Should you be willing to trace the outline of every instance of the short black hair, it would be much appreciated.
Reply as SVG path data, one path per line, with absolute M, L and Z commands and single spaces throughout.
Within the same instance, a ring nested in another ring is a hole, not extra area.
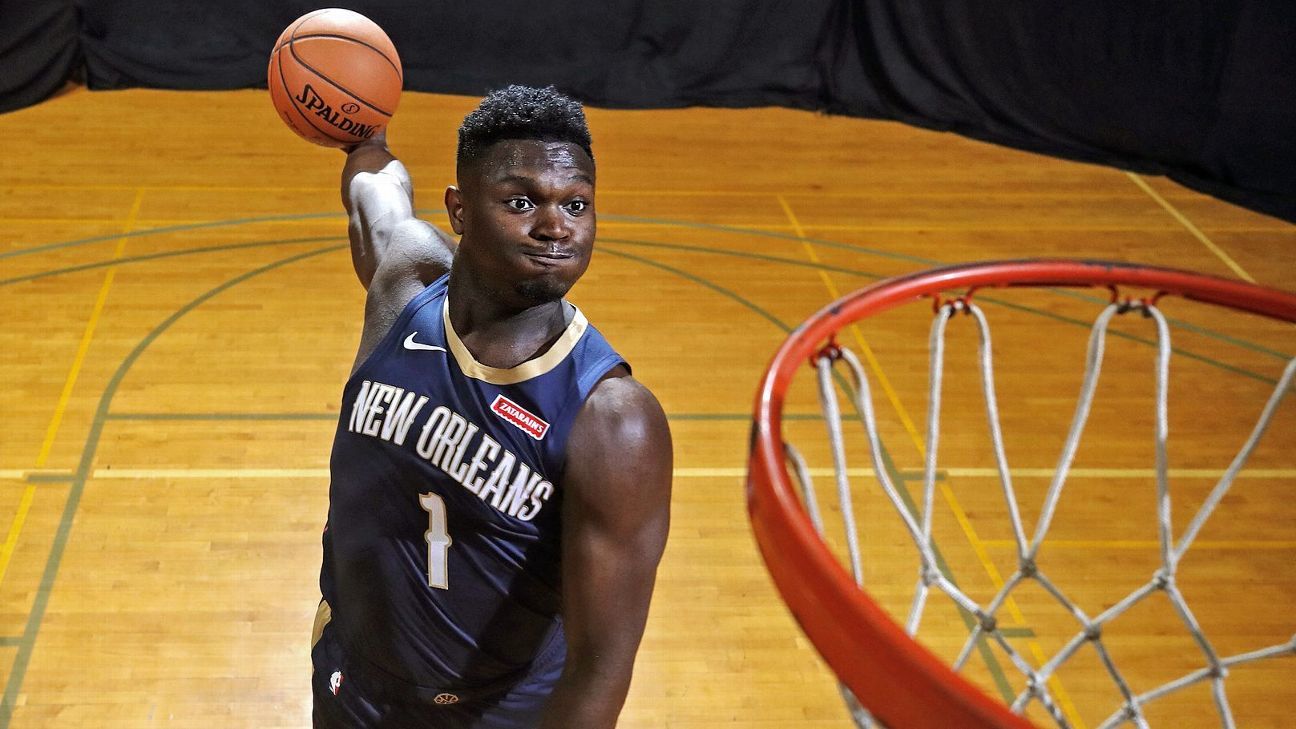
M 580 147 L 593 159 L 591 139 L 583 109 L 580 103 L 562 94 L 553 87 L 537 88 L 518 85 L 511 85 L 488 94 L 476 109 L 466 116 L 458 132 L 457 167 L 461 169 L 481 158 L 492 145 L 503 140 L 529 139 L 572 143 Z

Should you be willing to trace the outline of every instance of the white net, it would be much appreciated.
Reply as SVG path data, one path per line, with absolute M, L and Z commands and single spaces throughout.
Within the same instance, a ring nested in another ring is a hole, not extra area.
M 1194 685 L 1208 685 L 1222 727 L 1236 726 L 1225 683 L 1231 667 L 1296 654 L 1296 638 L 1222 656 L 1203 629 L 1176 580 L 1180 564 L 1250 458 L 1296 378 L 1296 358 L 1288 361 L 1247 439 L 1183 528 L 1177 530 L 1172 522 L 1168 411 L 1169 370 L 1172 350 L 1169 324 L 1154 303 L 1112 303 L 1101 312 L 1090 331 L 1083 382 L 1069 429 L 1032 529 L 1028 529 L 1008 464 L 995 389 L 990 329 L 983 311 L 968 299 L 942 304 L 933 321 L 929 343 L 929 395 L 921 492 L 916 504 L 896 484 L 884 456 L 868 377 L 856 354 L 833 343 L 816 359 L 820 399 L 828 429 L 838 509 L 841 515 L 846 555 L 856 582 L 863 587 L 865 574 L 841 413 L 835 381 L 837 364 L 846 366 L 845 384 L 866 434 L 876 482 L 893 507 L 918 552 L 920 569 L 903 627 L 914 637 L 930 611 L 929 598 L 941 594 L 971 618 L 971 629 L 952 664 L 956 671 L 964 668 L 978 644 L 992 643 L 1022 676 L 1010 707 L 1020 714 L 1035 704 L 1061 728 L 1074 726 L 1049 683 L 1086 646 L 1091 646 L 1120 703 L 1099 725 L 1102 729 L 1125 725 L 1148 727 L 1148 705 Z M 1098 386 L 1111 319 L 1132 310 L 1152 320 L 1156 332 L 1154 440 L 1158 566 L 1144 582 L 1103 610 L 1086 612 L 1039 559 L 1065 489 Z M 968 314 L 977 327 L 979 376 L 997 476 L 1011 529 L 1016 568 L 989 599 L 977 600 L 960 588 L 939 555 L 933 534 L 947 324 L 958 313 Z M 1197 668 L 1137 693 L 1104 641 L 1104 632 L 1137 605 L 1156 598 L 1166 601 L 1198 652 Z M 1038 585 L 1074 624 L 1074 634 L 1043 660 L 1019 649 L 1002 628 L 1004 606 L 1027 584 Z M 825 530 L 823 515 L 806 460 L 789 444 L 788 461 L 799 482 L 807 512 L 821 535 Z M 856 723 L 863 728 L 874 723 L 844 686 L 841 691 Z

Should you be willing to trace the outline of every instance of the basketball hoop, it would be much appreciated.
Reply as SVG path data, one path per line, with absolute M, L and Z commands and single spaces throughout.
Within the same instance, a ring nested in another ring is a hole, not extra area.
M 995 635 L 996 610 L 1017 581 L 1037 579 L 1033 559 L 1048 529 L 1051 505 L 1045 507 L 1034 535 L 1020 524 L 1000 444 L 985 319 L 974 303 L 978 290 L 1007 287 L 1099 287 L 1109 289 L 1112 301 L 1093 327 L 1084 388 L 1051 492 L 1061 492 L 1098 377 L 1108 319 L 1133 308 L 1156 320 L 1159 416 L 1164 416 L 1164 394 L 1170 350 L 1168 328 L 1156 305 L 1165 295 L 1296 323 L 1296 295 L 1260 286 L 1173 269 L 1117 263 L 1067 260 L 1026 260 L 952 266 L 880 281 L 832 303 L 796 329 L 775 354 L 762 381 L 756 399 L 747 486 L 750 517 L 758 544 L 776 586 L 805 633 L 840 680 L 849 706 L 855 699 L 880 722 L 892 728 L 925 729 L 960 727 L 1025 729 L 1033 725 L 1018 712 L 1035 699 L 1066 727 L 1046 688 L 1033 684 L 1046 678 L 1071 655 L 1064 650 L 1044 665 L 1022 666 L 1028 685 L 1012 708 L 992 698 L 911 637 L 917 618 L 904 628 L 857 585 L 862 582 L 849 497 L 840 505 L 849 526 L 850 572 L 824 543 L 822 519 L 802 457 L 784 441 L 783 414 L 786 396 L 795 374 L 809 363 L 817 369 L 831 441 L 841 439 L 832 369 L 835 362 L 846 361 L 854 375 L 860 413 L 870 437 L 875 478 L 896 498 L 881 465 L 867 379 L 854 356 L 838 344 L 836 333 L 854 322 L 920 299 L 931 299 L 937 318 L 932 335 L 932 397 L 939 411 L 940 370 L 936 366 L 944 323 L 957 311 L 975 314 L 983 335 L 985 398 L 1018 546 L 1019 572 L 993 601 L 979 605 L 948 584 L 932 562 L 930 512 L 910 515 L 896 505 L 919 551 L 924 571 L 914 609 L 920 613 L 927 589 L 948 593 L 960 609 L 976 617 L 973 639 Z M 1240 655 L 1218 656 L 1196 628 L 1190 610 L 1170 598 L 1207 656 L 1203 670 L 1138 696 L 1124 685 L 1116 668 L 1108 666 L 1125 702 L 1103 727 L 1129 721 L 1141 724 L 1141 706 L 1193 682 L 1211 682 L 1226 727 L 1233 721 L 1223 694 L 1223 673 L 1233 665 L 1296 652 L 1296 640 Z M 1176 535 L 1169 526 L 1169 494 L 1164 494 L 1160 533 L 1163 571 L 1172 592 L 1175 566 L 1248 457 L 1296 375 L 1296 359 L 1289 362 L 1251 436 L 1191 524 Z M 1125 604 L 1095 617 L 1083 616 L 1083 627 L 1073 642 L 1100 641 L 1101 626 Z M 833 442 L 834 470 L 840 490 L 848 477 L 841 443 Z M 1163 432 L 1158 430 L 1157 481 L 1164 489 L 1166 466 Z M 1150 584 L 1125 600 L 1131 604 L 1166 584 Z M 935 447 L 928 447 L 927 489 L 935 474 Z M 1123 298 L 1129 288 L 1152 293 L 1142 298 Z M 799 497 L 791 471 L 798 473 L 805 495 Z M 939 428 L 931 424 L 929 446 Z

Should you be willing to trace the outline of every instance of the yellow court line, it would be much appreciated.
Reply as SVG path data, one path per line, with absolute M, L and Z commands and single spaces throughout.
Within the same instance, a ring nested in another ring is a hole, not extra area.
M 1043 227 L 1055 231 L 1124 232 L 1157 232 L 1175 229 L 1173 225 L 1141 225 L 1121 226 L 1014 224 L 959 223 L 955 224 L 925 223 L 917 225 L 827 223 L 814 225 L 816 229 L 835 232 L 909 232 L 993 230 L 1001 232 L 1040 231 Z M 787 223 L 744 221 L 664 221 L 648 220 L 622 221 L 607 219 L 607 215 L 630 215 L 625 213 L 605 213 L 599 227 L 636 228 L 676 228 L 697 225 L 714 225 L 724 227 L 779 231 L 794 230 L 794 226 Z M 126 222 L 123 218 L 6 217 L 0 214 L 0 221 L 10 224 L 33 225 L 61 225 L 65 224 L 112 225 Z M 138 226 L 195 225 L 226 222 L 222 220 L 207 218 L 148 218 L 135 221 Z M 336 220 L 329 218 L 307 219 L 256 220 L 256 225 L 287 225 L 300 226 L 316 223 L 322 226 L 336 224 Z M 1230 232 L 1243 233 L 1260 233 L 1286 230 L 1278 227 L 1229 227 Z
M 1080 540 L 1046 539 L 1042 545 L 1044 549 L 1090 550 L 1117 549 L 1140 550 L 1159 550 L 1161 542 L 1152 540 Z M 1194 540 L 1189 551 L 1204 550 L 1237 551 L 1265 550 L 1296 550 L 1296 540 Z M 986 546 L 993 549 L 1017 550 L 1017 543 L 1013 540 L 990 539 L 985 541 Z
M 218 469 L 201 469 L 187 468 L 159 469 L 99 468 L 91 476 L 96 479 L 167 478 L 257 478 L 326 477 L 330 474 L 326 468 L 300 469 L 278 468 Z M 1155 475 L 1154 469 L 1119 469 L 1085 468 L 1071 470 L 1069 477 L 1079 479 L 1150 478 Z M 675 478 L 745 478 L 748 472 L 746 467 L 678 467 L 672 472 Z M 70 478 L 74 475 L 69 471 L 26 469 L 0 469 L 0 480 L 24 481 L 35 475 Z M 1237 480 L 1296 479 L 1296 469 L 1247 469 L 1236 476 Z M 1169 469 L 1170 478 L 1189 478 L 1218 479 L 1225 471 L 1218 469 Z M 939 471 L 953 477 L 997 477 L 997 470 L 986 468 L 950 468 Z M 1010 469 L 1012 478 L 1052 478 L 1053 469 Z M 849 477 L 872 477 L 872 467 L 853 467 L 846 470 Z M 808 473 L 813 477 L 829 477 L 836 473 L 831 467 L 811 467 Z M 921 478 L 919 471 L 900 470 L 901 477 L 910 480 Z M 986 545 L 995 545 L 994 540 L 985 540 Z
M 883 391 L 897 413 L 902 423 L 920 454 L 925 451 L 916 427 L 901 403 L 896 392 L 881 367 L 880 363 L 855 324 L 850 324 L 850 330 Z M 776 197 L 792 225 L 794 233 L 800 240 L 811 262 L 817 264 L 821 262 L 814 248 L 808 240 L 804 230 L 784 196 L 780 194 Z M 841 294 L 826 271 L 819 269 L 818 273 L 833 300 L 841 299 Z
M 881 367 L 880 363 L 855 324 L 851 324 L 850 329 L 870 368 L 904 426 L 919 454 L 926 457 L 923 440 Z M 1005 585 L 1004 580 L 984 546 L 961 505 L 947 485 L 942 484 L 941 491 L 983 567 L 998 591 Z M 1077 728 L 1086 729 L 1071 698 L 1055 675 L 1048 682 L 1064 712 Z M 803 230 L 793 210 L 783 195 L 777 195 L 778 200 L 812 262 L 820 263 L 818 256 Z M 1010 595 L 1003 603 L 1017 624 L 1025 624 L 1025 618 L 1014 599 Z M 838 300 L 842 296 L 826 272 L 820 268 L 819 274 L 833 299 Z M 1031 638 L 1028 644 L 1037 662 L 1042 665 L 1047 659 L 1039 643 Z
M 1152 478 L 1156 476 L 1155 468 L 1073 468 L 1068 471 L 1068 477 L 1084 479 L 1129 478 Z M 1236 479 L 1283 479 L 1296 477 L 1296 469 L 1288 468 L 1255 468 L 1240 471 L 1237 475 Z M 1172 478 L 1202 478 L 1217 479 L 1223 476 L 1226 471 L 1218 469 L 1170 468 L 1166 474 Z M 998 478 L 998 470 L 991 468 L 947 468 L 939 470 L 951 477 Z M 1024 478 L 1052 478 L 1057 471 L 1052 468 L 1019 468 L 1010 470 L 1010 476 Z
M 1106 468 L 1071 468 L 1067 478 L 1076 479 L 1151 478 L 1156 476 L 1156 469 Z M 1296 478 L 1296 468 L 1254 468 L 1242 470 L 1235 476 L 1236 480 L 1267 480 Z M 957 478 L 998 478 L 999 472 L 995 468 L 968 468 L 954 467 L 938 469 L 938 476 Z M 1222 469 L 1170 468 L 1167 473 L 1170 478 L 1187 479 L 1220 479 L 1226 472 Z M 1056 471 L 1052 468 L 1017 468 L 1008 470 L 1012 478 L 1052 478 Z M 705 475 L 725 476 L 729 475 L 744 476 L 746 469 L 683 469 L 709 472 Z M 854 467 L 846 469 L 847 475 L 854 477 L 868 477 L 873 475 L 872 467 Z M 915 469 L 899 469 L 900 476 L 907 480 L 918 480 L 923 478 L 923 472 Z M 828 467 L 816 467 L 808 469 L 811 476 L 830 476 L 835 474 L 835 469 Z
M 8 480 L 25 481 L 34 475 L 47 476 L 70 480 L 73 476 L 72 472 L 67 470 L 37 469 L 0 469 L 0 480 Z
M 9 223 L 36 224 L 61 224 L 68 223 L 108 225 L 132 223 L 140 228 L 156 225 L 192 225 L 222 223 L 227 221 L 209 218 L 141 218 L 133 220 L 129 218 L 35 217 L 9 217 L 0 215 L 0 220 Z M 290 224 L 296 226 L 308 225 L 313 223 L 337 227 L 338 219 L 344 217 L 345 213 L 339 212 L 336 217 L 306 218 L 291 218 L 255 221 L 257 224 L 276 225 Z M 189 231 L 174 231 L 179 233 Z
M 22 495 L 14 518 L 4 543 L 0 547 L 0 583 L 2 583 L 15 548 L 31 506 L 35 492 L 35 486 L 28 483 Z
M 269 479 L 286 478 L 326 478 L 331 474 L 327 468 L 145 468 L 99 468 L 92 471 L 91 478 L 96 480 L 111 479 L 125 480 L 166 479 L 222 479 L 265 478 Z M 675 478 L 712 478 L 716 477 L 735 478 L 746 476 L 746 468 L 677 468 L 672 472 Z M 24 473 L 15 471 L 0 471 L 0 479 L 7 473 Z
M 327 468 L 227 468 L 206 469 L 202 468 L 157 468 L 135 469 L 99 468 L 92 471 L 91 478 L 96 480 L 109 479 L 143 480 L 152 479 L 249 479 L 270 478 L 274 479 L 301 478 L 326 478 L 331 474 Z
M 206 479 L 251 479 L 328 478 L 328 468 L 99 468 L 91 472 L 91 478 L 97 480 L 140 480 L 163 479 L 197 480 Z M 1152 540 L 1076 540 L 1053 539 L 1045 541 L 1045 546 L 1060 549 L 1159 549 L 1159 542 Z M 1296 549 L 1296 540 L 1196 540 L 1193 548 L 1220 550 L 1281 550 Z M 674 478 L 744 478 L 748 469 L 733 467 L 681 467 L 673 470 Z M 20 480 L 37 473 L 71 479 L 73 475 L 70 471 L 40 471 L 12 469 L 0 469 L 0 480 Z M 1018 546 L 1014 540 L 984 539 L 979 542 L 989 549 L 1015 550 Z M 829 468 L 810 468 L 812 476 L 829 476 L 835 471 Z M 853 475 L 870 475 L 872 469 L 847 469 Z
M 83 183 L 41 184 L 18 183 L 0 185 L 0 189 L 17 190 L 47 190 L 51 191 L 68 190 L 156 191 L 217 192 L 223 191 L 234 192 L 261 192 L 278 191 L 301 192 L 337 192 L 337 186 L 263 186 L 241 185 L 184 185 L 176 184 L 154 185 L 140 185 Z
M 82 336 L 76 353 L 35 462 L 36 469 L 44 468 L 47 461 L 69 401 L 83 364 L 115 276 L 115 266 L 108 269 Z M 32 503 L 36 488 L 35 484 L 28 484 L 25 488 L 5 541 L 0 547 L 0 584 L 3 581 Z M 140 209 L 144 191 L 141 187 L 137 192 L 122 233 L 130 232 Z M 113 258 L 118 260 L 125 250 L 127 239 L 124 235 L 118 241 Z
M 1255 279 L 1251 276 L 1221 248 L 1212 241 L 1196 226 L 1176 208 L 1146 183 L 1140 176 L 1130 172 L 1124 172 L 1130 179 L 1164 209 L 1239 277 L 1248 282 L 1255 283 Z
M 1103 468 L 1073 468 L 1068 472 L 1071 479 L 1152 478 L 1156 475 L 1155 469 Z M 741 467 L 729 468 L 716 467 L 712 468 L 675 468 L 675 477 L 745 477 L 748 469 Z M 1296 479 L 1296 468 L 1255 468 L 1241 471 L 1235 476 L 1236 480 L 1257 479 Z M 938 476 L 971 478 L 975 477 L 998 478 L 998 470 L 990 468 L 963 468 L 956 467 L 938 469 Z M 1173 468 L 1168 470 L 1168 477 L 1175 478 L 1219 479 L 1226 472 L 1222 469 L 1209 469 Z M 1013 478 L 1052 478 L 1056 470 L 1051 468 L 1019 468 L 1008 471 Z M 846 469 L 846 475 L 853 477 L 868 477 L 874 474 L 872 467 L 852 467 Z M 807 470 L 813 477 L 825 477 L 834 475 L 837 471 L 830 467 L 812 467 Z M 922 471 L 900 469 L 899 474 L 906 480 L 922 479 Z
M 60 191 L 64 189 L 109 189 L 113 191 L 140 191 L 221 192 L 337 192 L 337 185 L 295 185 L 289 188 L 283 185 L 215 184 L 150 184 L 142 185 L 124 184 L 68 183 L 52 184 L 30 183 L 0 184 L 0 189 L 43 189 L 47 191 Z M 872 197 L 935 198 L 970 198 L 974 200 L 984 200 L 986 192 L 963 191 L 906 191 L 902 189 L 846 189 L 841 191 L 785 192 L 780 194 L 786 197 Z M 767 197 L 771 193 L 763 191 L 748 191 L 744 189 L 686 188 L 653 189 L 633 188 L 622 189 L 599 187 L 599 195 L 658 195 L 666 197 L 693 197 L 710 195 L 721 197 Z M 1063 192 L 1003 191 L 994 193 L 996 197 L 1025 198 L 1029 200 L 1049 200 L 1056 197 L 1079 198 L 1092 198 L 1135 197 L 1134 193 L 1069 191 Z
M 108 268 L 83 334 L 52 418 L 47 429 L 45 438 L 36 460 L 36 468 L 42 468 L 47 460 L 67 405 L 83 364 L 114 279 L 116 266 Z M 141 188 L 137 193 L 126 221 L 122 233 L 129 233 L 132 229 L 139 211 L 144 192 Z M 119 259 L 124 252 L 128 239 L 124 236 L 118 239 L 113 259 Z

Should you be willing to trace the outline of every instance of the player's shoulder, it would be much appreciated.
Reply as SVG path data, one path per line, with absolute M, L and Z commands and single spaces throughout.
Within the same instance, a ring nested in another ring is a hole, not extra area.
M 628 447 L 647 441 L 669 440 L 669 429 L 663 408 L 653 393 L 642 383 L 632 376 L 624 366 L 617 366 L 596 384 L 590 392 L 577 416 L 577 425 L 583 431 Z

